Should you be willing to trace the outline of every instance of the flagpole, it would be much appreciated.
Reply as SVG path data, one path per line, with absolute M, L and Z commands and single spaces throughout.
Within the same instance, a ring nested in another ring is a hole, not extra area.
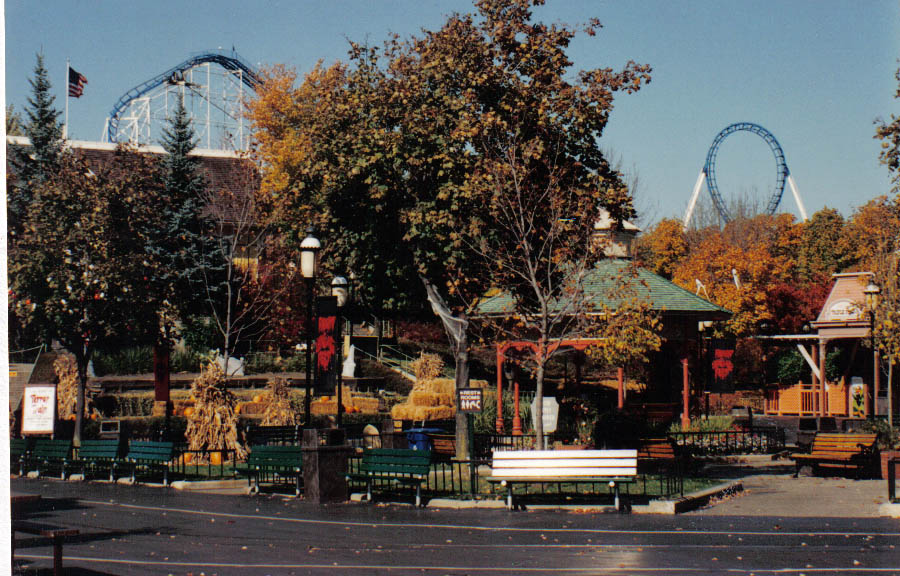
M 66 76 L 64 87 L 66 96 L 65 115 L 65 123 L 63 129 L 63 141 L 67 140 L 68 126 L 69 104 L 69 74 L 70 62 L 67 57 Z

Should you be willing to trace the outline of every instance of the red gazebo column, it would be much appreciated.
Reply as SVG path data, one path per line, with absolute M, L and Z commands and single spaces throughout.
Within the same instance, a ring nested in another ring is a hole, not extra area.
M 502 396 L 502 370 L 504 358 L 502 348 L 499 344 L 497 350 L 497 414 L 495 422 L 495 429 L 498 434 L 502 434 L 504 430 Z
M 617 370 L 618 390 L 618 409 L 623 411 L 624 407 L 625 396 L 624 381 L 624 368 L 620 366 Z
M 522 429 L 522 425 L 520 416 L 519 401 L 519 385 L 518 381 L 514 381 L 514 412 L 512 424 L 512 434 L 515 436 L 521 436 L 523 432 Z
M 688 357 L 682 358 L 683 384 L 682 398 L 683 402 L 683 410 L 681 422 L 682 426 L 682 430 L 687 430 L 690 425 L 690 416 L 689 412 L 690 404 L 690 385 L 689 378 Z

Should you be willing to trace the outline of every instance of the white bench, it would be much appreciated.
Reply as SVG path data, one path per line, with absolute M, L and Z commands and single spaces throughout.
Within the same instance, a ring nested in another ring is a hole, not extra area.
M 630 449 L 620 450 L 541 450 L 497 451 L 493 452 L 491 475 L 487 480 L 492 483 L 498 483 L 507 489 L 506 506 L 513 510 L 513 485 L 519 483 L 608 483 L 614 490 L 616 510 L 620 510 L 620 484 L 631 483 L 637 478 L 637 450 Z

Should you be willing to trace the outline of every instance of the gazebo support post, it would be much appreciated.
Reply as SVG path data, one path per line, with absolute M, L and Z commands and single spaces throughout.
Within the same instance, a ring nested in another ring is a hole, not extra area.
M 814 402 L 813 403 L 813 416 L 819 416 L 819 411 L 817 407 L 819 394 L 820 379 L 813 371 L 812 376 L 812 385 Z M 812 351 L 811 358 L 812 356 L 812 361 L 817 367 L 819 364 L 819 347 L 814 344 L 811 347 Z
M 624 383 L 624 368 L 619 366 L 617 370 L 618 392 L 618 404 L 617 406 L 620 411 L 624 409 L 625 394 Z
M 826 386 L 827 386 L 826 364 L 827 348 L 827 341 L 823 337 L 819 342 L 819 358 L 820 384 L 820 413 L 823 417 L 828 415 Z
M 686 431 L 690 426 L 690 391 L 689 372 L 688 359 L 686 356 L 680 361 L 682 362 L 683 382 L 682 398 L 683 404 L 683 411 L 681 421 L 683 431 Z
M 512 424 L 512 434 L 515 436 L 521 436 L 523 432 L 520 414 L 519 382 L 515 379 L 514 384 L 514 412 Z

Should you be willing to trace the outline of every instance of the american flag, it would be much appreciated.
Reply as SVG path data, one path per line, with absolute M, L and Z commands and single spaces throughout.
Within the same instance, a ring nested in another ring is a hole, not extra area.
M 84 85 L 88 83 L 86 77 L 79 73 L 74 68 L 69 67 L 68 72 L 68 96 L 77 98 L 81 97 L 83 93 Z

